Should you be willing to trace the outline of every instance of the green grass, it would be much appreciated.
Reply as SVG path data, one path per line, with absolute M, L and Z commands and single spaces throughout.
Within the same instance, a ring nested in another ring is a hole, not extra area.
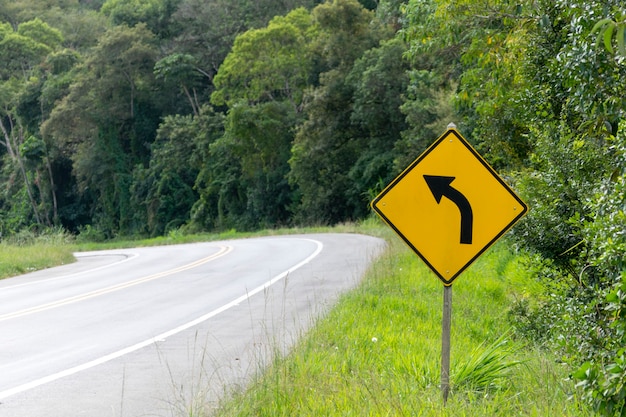
M 75 261 L 70 247 L 64 234 L 52 234 L 37 238 L 22 235 L 14 239 L 0 243 L 0 279 L 35 271 L 55 266 L 71 263 Z
M 524 287 L 518 259 L 507 248 L 505 243 L 499 243 L 456 280 L 453 289 L 451 394 L 444 409 L 440 389 L 441 320 L 443 286 L 431 271 L 393 235 L 377 230 L 377 234 L 386 234 L 390 243 L 385 254 L 377 260 L 359 288 L 343 296 L 337 306 L 315 326 L 287 357 L 277 358 L 273 366 L 253 381 L 247 390 L 234 393 L 213 412 L 220 416 L 477 416 L 591 416 L 572 396 L 573 384 L 566 380 L 567 370 L 557 363 L 551 354 L 513 337 L 507 317 L 507 312 L 518 291 Z
M 37 244 L 25 247 L 20 247 L 4 244 L 0 244 L 0 279 L 35 271 L 49 267 L 52 265 L 60 265 L 75 262 L 71 252 L 67 248 L 43 244 Z

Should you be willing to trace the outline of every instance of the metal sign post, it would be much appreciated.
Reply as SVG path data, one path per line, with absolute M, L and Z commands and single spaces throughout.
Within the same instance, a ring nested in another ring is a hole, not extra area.
M 442 337 L 442 356 L 441 379 L 441 387 L 444 406 L 446 405 L 450 388 L 450 363 L 451 337 L 450 339 L 451 325 L 452 297 L 452 286 L 444 286 L 443 297 Z

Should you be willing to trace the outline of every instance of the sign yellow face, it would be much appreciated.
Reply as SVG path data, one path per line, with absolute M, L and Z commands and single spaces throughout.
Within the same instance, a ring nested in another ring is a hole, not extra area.
M 467 141 L 453 128 L 449 129 L 382 191 L 372 202 L 372 208 L 430 267 L 446 286 L 450 286 L 455 278 L 494 243 L 528 211 L 527 206 L 510 188 Z

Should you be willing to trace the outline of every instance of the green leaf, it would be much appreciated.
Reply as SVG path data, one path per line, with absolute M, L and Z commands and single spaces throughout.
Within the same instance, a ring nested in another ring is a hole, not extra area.
M 594 26 L 591 32 L 591 34 L 595 33 L 595 32 L 600 30 L 602 27 L 607 25 L 613 23 L 612 19 L 608 18 L 606 18 L 597 22 Z
M 611 24 L 605 29 L 604 34 L 604 44 L 606 49 L 611 53 L 613 53 L 612 40 L 613 33 L 615 28 L 615 24 Z
M 610 303 L 614 303 L 619 301 L 619 298 L 616 292 L 611 292 L 606 295 L 606 301 Z
M 591 368 L 591 363 L 589 362 L 585 362 L 585 363 L 581 365 L 579 369 L 572 373 L 572 378 L 579 380 L 583 380 L 587 379 L 589 375 L 588 373 Z
M 619 26 L 617 32 L 617 41 L 618 49 L 619 53 L 623 56 L 626 57 L 626 23 L 622 22 Z

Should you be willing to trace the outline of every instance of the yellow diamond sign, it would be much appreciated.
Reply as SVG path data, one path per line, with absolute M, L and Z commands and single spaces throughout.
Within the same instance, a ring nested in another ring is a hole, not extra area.
M 372 202 L 373 209 L 430 267 L 446 286 L 451 285 L 454 279 L 493 244 L 527 212 L 527 206 L 464 138 L 455 129 L 450 128 L 383 190 Z

